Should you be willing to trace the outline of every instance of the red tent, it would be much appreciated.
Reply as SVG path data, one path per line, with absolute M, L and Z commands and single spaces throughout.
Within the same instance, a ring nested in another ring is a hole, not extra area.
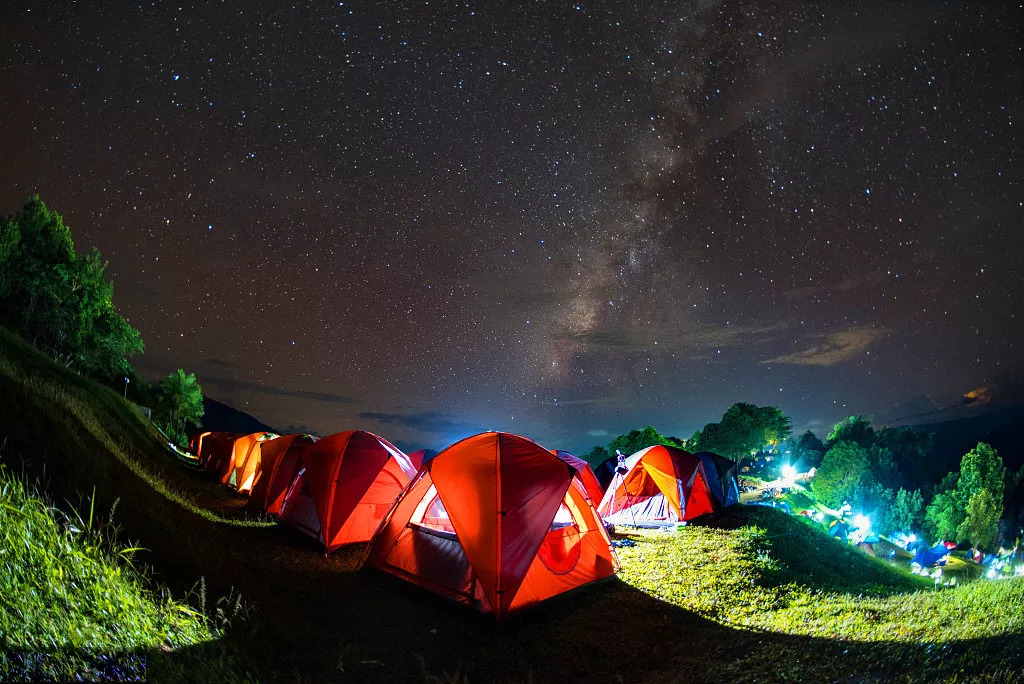
M 204 432 L 196 438 L 196 449 L 195 453 L 201 465 L 210 471 L 216 472 L 225 467 L 225 463 L 231 458 L 234 443 L 241 435 L 237 433 L 225 432 Z
M 273 440 L 261 442 L 259 446 L 261 454 L 261 471 L 252 488 L 247 508 L 262 513 L 279 514 L 286 492 L 300 469 L 299 453 L 304 444 L 311 443 L 317 439 L 309 435 L 293 434 L 283 436 Z
M 653 527 L 670 525 L 713 512 L 715 505 L 701 459 L 685 450 L 669 446 L 657 445 L 641 450 L 625 460 L 626 474 L 616 474 L 604 496 L 598 509 L 604 520 L 617 524 Z
M 381 437 L 365 431 L 345 431 L 325 437 L 313 443 L 302 444 L 298 456 L 301 467 L 285 494 L 280 513 L 281 520 L 316 538 L 330 551 L 346 544 L 368 541 L 399 494 L 416 472 L 406 455 Z
M 436 451 L 426 449 L 422 449 L 417 451 L 409 453 L 408 456 L 414 467 L 418 471 L 425 461 L 428 461 L 438 454 Z
M 576 469 L 594 506 L 598 506 L 603 498 L 604 491 L 596 477 L 594 472 L 588 462 L 566 451 L 558 450 L 551 451 L 562 460 Z
M 500 618 L 512 612 L 585 584 L 614 575 L 620 569 L 608 537 L 575 469 L 533 441 L 512 434 L 491 432 L 470 437 L 446 449 L 425 464 L 386 517 L 368 549 L 365 563 Z

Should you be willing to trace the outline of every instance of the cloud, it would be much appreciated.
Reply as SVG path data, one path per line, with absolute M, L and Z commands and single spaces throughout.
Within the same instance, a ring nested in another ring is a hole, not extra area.
M 866 326 L 855 326 L 845 331 L 829 334 L 824 342 L 804 350 L 762 361 L 762 365 L 772 363 L 814 366 L 832 366 L 854 358 L 867 350 L 870 345 L 888 333 L 889 329 Z
M 262 385 L 251 381 L 220 377 L 215 376 L 203 380 L 203 384 L 229 390 L 235 389 L 273 396 L 290 397 L 337 404 L 361 404 L 361 400 L 334 393 L 282 388 Z
M 404 414 L 377 412 L 362 412 L 358 417 L 365 420 L 373 420 L 385 424 L 402 426 L 427 433 L 440 434 L 463 433 L 477 433 L 486 431 L 487 427 L 471 422 L 454 419 L 437 412 L 423 412 L 412 414 Z
M 1001 379 L 970 390 L 963 394 L 960 401 L 960 405 L 982 405 L 994 402 L 1012 402 L 1024 400 L 1024 384 L 1011 379 Z
M 613 329 L 597 330 L 569 336 L 572 340 L 590 347 L 652 350 L 656 348 L 668 351 L 691 350 L 704 350 L 719 347 L 727 347 L 740 342 L 765 341 L 771 334 L 786 328 L 786 323 L 770 323 L 757 325 L 734 325 L 704 326 L 697 328 L 681 330 L 673 330 L 649 328 L 633 328 L 621 327 Z
M 606 437 L 610 434 L 608 430 L 602 429 L 593 429 L 589 431 L 588 430 L 587 435 L 591 437 Z

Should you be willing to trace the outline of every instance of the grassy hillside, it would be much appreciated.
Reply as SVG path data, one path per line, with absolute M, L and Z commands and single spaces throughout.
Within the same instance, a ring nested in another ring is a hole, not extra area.
M 237 589 L 253 609 L 247 621 L 236 621 L 220 641 L 161 652 L 183 672 L 196 657 L 220 658 L 212 647 L 240 649 L 246 667 L 265 680 L 525 682 L 570 681 L 599 678 L 615 681 L 887 680 L 978 676 L 1007 681 L 1024 668 L 1024 580 L 984 583 L 936 592 L 915 578 L 858 553 L 778 510 L 740 507 L 675 533 L 646 533 L 623 536 L 635 544 L 621 549 L 622 577 L 548 603 L 501 626 L 392 578 L 372 571 L 355 572 L 361 548 L 344 549 L 326 559 L 303 538 L 287 530 L 243 519 L 238 498 L 176 462 L 151 430 L 118 395 L 55 366 L 0 329 L 0 441 L 8 440 L 1 457 L 14 469 L 42 475 L 56 500 L 78 504 L 96 488 L 97 511 L 106 511 L 120 498 L 116 516 L 127 536 L 146 548 L 136 559 L 153 564 L 157 579 L 182 592 L 204 577 L 211 596 Z
M 231 681 L 244 671 L 229 648 L 202 648 L 223 636 L 204 615 L 168 596 L 157 596 L 145 587 L 145 578 L 130 564 L 133 550 L 112 544 L 94 523 L 91 511 L 85 516 L 68 516 L 45 502 L 4 470 L 0 470 L 0 548 L 4 552 L 0 583 L 0 680 L 68 679 L 84 674 L 100 679 L 194 679 L 198 681 Z M 196 647 L 188 658 L 170 659 L 164 654 Z

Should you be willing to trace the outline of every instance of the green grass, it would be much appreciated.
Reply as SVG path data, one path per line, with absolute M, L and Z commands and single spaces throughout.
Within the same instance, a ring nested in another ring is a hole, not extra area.
M 576 681 L 870 681 L 979 678 L 1011 682 L 1024 667 L 1024 580 L 989 581 L 935 592 L 929 583 L 841 544 L 806 522 L 771 509 L 742 506 L 671 534 L 630 534 L 636 546 L 619 549 L 624 569 L 619 578 L 550 602 L 500 625 L 381 573 L 357 570 L 361 548 L 344 549 L 326 558 L 302 536 L 243 516 L 240 499 L 174 457 L 155 433 L 119 395 L 61 369 L 0 328 L 0 443 L 7 442 L 0 455 L 11 469 L 41 479 L 55 502 L 87 511 L 95 489 L 96 511 L 107 513 L 116 499 L 123 537 L 146 549 L 135 553 L 133 563 L 151 565 L 153 573 L 137 581 L 151 592 L 163 584 L 189 601 L 187 610 L 202 612 L 201 600 L 189 592 L 202 577 L 210 595 L 241 594 L 253 610 L 211 642 L 163 642 L 159 610 L 165 599 L 154 599 L 156 627 L 140 650 L 164 668 L 161 680 L 192 680 L 199 661 L 208 660 L 228 678 L 253 671 L 262 680 L 310 681 L 519 682 Z M 137 627 L 100 622 L 73 648 L 82 654 Z
M 238 666 L 228 649 L 208 648 L 224 635 L 202 613 L 168 596 L 158 596 L 145 587 L 146 579 L 130 564 L 135 549 L 115 545 L 95 526 L 92 511 L 84 517 L 66 514 L 48 504 L 0 468 L 0 550 L 2 554 L 0 590 L 0 679 L 68 679 L 81 676 L 109 679 L 136 679 L 186 673 L 200 681 L 228 681 L 237 677 Z M 183 662 L 172 663 L 164 654 L 197 646 L 208 647 L 201 657 L 194 657 L 185 671 Z

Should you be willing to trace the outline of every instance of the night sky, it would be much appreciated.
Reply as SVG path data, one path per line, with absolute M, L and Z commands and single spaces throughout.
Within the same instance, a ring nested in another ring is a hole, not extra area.
M 280 428 L 373 430 L 405 447 L 438 447 L 482 429 L 509 429 L 553 447 L 582 450 L 646 423 L 684 438 L 737 401 L 779 405 L 799 428 L 824 432 L 839 417 L 860 412 L 885 422 L 956 404 L 970 389 L 1012 387 L 1024 370 L 1024 157 L 1024 9 L 990 3 L 616 2 L 474 3 L 110 3 L 5 2 L 0 9 L 0 213 L 13 214 L 33 192 L 66 217 L 80 250 L 95 244 L 109 261 L 118 308 L 142 334 L 147 350 L 134 364 L 151 379 L 179 366 L 197 373 L 206 393 Z

